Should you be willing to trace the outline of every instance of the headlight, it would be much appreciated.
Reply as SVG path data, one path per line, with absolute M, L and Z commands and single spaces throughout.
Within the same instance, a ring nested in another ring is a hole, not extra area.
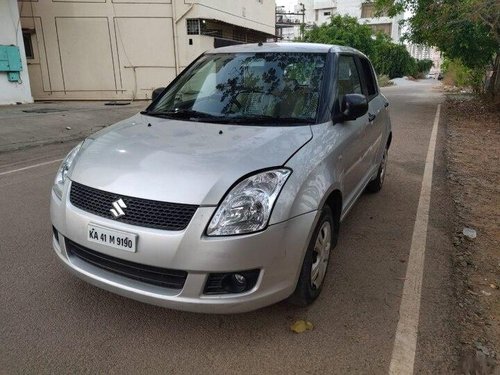
M 73 148 L 65 158 L 61 164 L 55 178 L 53 189 L 56 195 L 61 199 L 63 190 L 67 177 L 68 171 L 69 171 L 76 156 L 80 150 L 84 142 L 80 142 L 77 146 Z
M 219 236 L 241 234 L 255 232 L 263 229 L 267 226 L 272 209 L 279 194 L 288 177 L 291 173 L 291 170 L 282 168 L 262 172 L 249 177 L 237 184 L 227 195 L 218 208 L 208 226 L 207 231 L 207 235 L 212 236 Z

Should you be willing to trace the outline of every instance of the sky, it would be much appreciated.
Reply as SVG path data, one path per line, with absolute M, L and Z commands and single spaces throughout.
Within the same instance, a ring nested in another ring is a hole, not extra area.
M 279 6 L 285 6 L 288 8 L 293 8 L 294 5 L 298 3 L 298 1 L 296 0 L 276 0 L 276 5 Z

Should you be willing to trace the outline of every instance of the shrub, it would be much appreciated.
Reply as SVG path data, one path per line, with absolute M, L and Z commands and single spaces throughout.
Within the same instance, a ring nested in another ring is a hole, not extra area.
M 412 58 L 406 49 L 402 44 L 394 44 L 388 35 L 381 33 L 374 35 L 370 26 L 363 24 L 359 24 L 355 17 L 337 15 L 330 18 L 330 22 L 319 26 L 315 26 L 311 29 L 304 32 L 304 37 L 300 41 L 319 43 L 334 44 L 348 46 L 355 48 L 367 55 L 371 60 L 377 73 L 381 75 L 387 75 L 390 79 L 407 75 L 416 75 L 419 69 L 416 60 Z
M 389 76 L 385 75 L 381 75 L 377 77 L 378 83 L 380 87 L 392 86 L 393 84 L 392 80 L 391 82 Z
M 403 45 L 393 43 L 389 41 L 385 41 L 376 43 L 375 51 L 371 57 L 372 62 L 378 74 L 384 75 L 388 75 L 390 79 L 407 75 L 413 75 L 417 73 L 417 65 L 416 61 L 409 53 Z
M 433 64 L 432 60 L 426 59 L 422 59 L 424 60 L 417 60 L 417 69 L 418 73 L 422 73 L 425 74 L 429 72 L 433 65 Z
M 449 85 L 460 87 L 471 87 L 474 92 L 481 93 L 484 91 L 484 70 L 481 68 L 472 69 L 467 67 L 458 59 L 445 59 L 442 65 L 442 70 L 444 74 L 444 82 Z

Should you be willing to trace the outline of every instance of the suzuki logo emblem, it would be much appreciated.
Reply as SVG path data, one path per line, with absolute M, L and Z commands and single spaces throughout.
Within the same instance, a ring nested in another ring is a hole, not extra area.
M 118 218 L 125 215 L 125 213 L 123 210 L 124 208 L 128 208 L 127 207 L 124 201 L 120 198 L 120 199 L 112 203 L 113 208 L 111 209 L 110 210 L 110 211 L 116 219 L 117 218 Z

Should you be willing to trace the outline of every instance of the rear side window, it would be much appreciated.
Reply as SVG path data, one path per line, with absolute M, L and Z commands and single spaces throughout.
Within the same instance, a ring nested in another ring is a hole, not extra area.
M 354 93 L 358 94 L 362 94 L 362 90 L 360 78 L 355 61 L 353 56 L 340 55 L 339 59 L 338 68 L 338 95 L 339 103 L 343 103 L 342 102 L 344 95 Z
M 365 85 L 366 87 L 366 94 L 369 99 L 370 99 L 376 96 L 378 92 L 376 83 L 373 70 L 369 61 L 365 58 L 360 58 L 361 68 L 363 73 Z

